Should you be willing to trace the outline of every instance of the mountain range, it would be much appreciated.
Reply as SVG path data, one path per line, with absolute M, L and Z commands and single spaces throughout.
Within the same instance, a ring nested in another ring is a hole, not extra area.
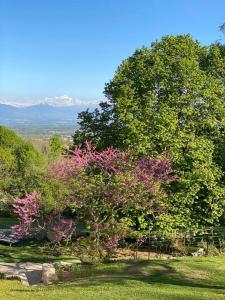
M 86 110 L 91 106 L 86 104 L 84 105 L 56 106 L 53 106 L 49 104 L 45 103 L 41 104 L 26 106 L 18 106 L 6 104 L 0 104 L 0 125 L 4 125 L 9 127 L 24 126 L 34 126 L 47 125 L 51 126 L 52 125 L 57 126 L 61 124 L 64 125 L 76 125 L 78 117 L 78 113 L 82 111 Z

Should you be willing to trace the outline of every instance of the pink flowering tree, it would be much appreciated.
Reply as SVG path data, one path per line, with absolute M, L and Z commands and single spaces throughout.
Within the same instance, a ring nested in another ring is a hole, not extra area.
M 50 178 L 64 182 L 65 186 L 71 191 L 64 200 L 71 209 L 76 212 L 78 219 L 87 225 L 90 230 L 92 239 L 97 253 L 101 247 L 108 250 L 116 248 L 118 243 L 127 233 L 127 231 L 133 228 L 143 228 L 147 226 L 147 219 L 153 223 L 159 214 L 166 211 L 166 207 L 164 203 L 165 193 L 163 186 L 174 181 L 175 177 L 172 172 L 171 161 L 169 158 L 158 159 L 146 158 L 133 160 L 127 153 L 114 148 L 109 148 L 99 153 L 88 141 L 84 149 L 79 146 L 69 153 L 68 157 L 61 162 L 51 167 L 50 174 Z
M 129 230 L 138 229 L 145 230 L 151 221 L 152 226 L 159 215 L 167 210 L 164 199 L 166 194 L 164 186 L 174 181 L 175 177 L 172 171 L 170 158 L 154 159 L 150 158 L 132 159 L 129 154 L 114 148 L 109 148 L 103 151 L 99 152 L 87 141 L 85 149 L 78 146 L 66 156 L 64 160 L 49 167 L 48 181 L 60 183 L 63 188 L 64 194 L 56 190 L 54 198 L 54 209 L 50 212 L 45 212 L 44 200 L 37 193 L 33 193 L 22 199 L 16 199 L 14 205 L 15 212 L 20 216 L 21 223 L 13 228 L 14 234 L 20 237 L 26 236 L 30 233 L 33 226 L 40 224 L 52 232 L 55 242 L 60 242 L 70 237 L 75 225 L 75 221 L 70 219 L 63 219 L 61 216 L 65 209 L 69 209 L 76 215 L 76 223 L 81 222 L 86 225 L 90 232 L 91 249 L 96 255 L 101 256 L 105 251 L 108 252 L 116 248 L 120 240 L 124 238 Z

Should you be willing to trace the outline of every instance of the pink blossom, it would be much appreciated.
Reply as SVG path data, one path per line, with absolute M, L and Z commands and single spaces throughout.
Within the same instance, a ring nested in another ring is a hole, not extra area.
M 31 226 L 34 221 L 39 215 L 42 205 L 39 198 L 38 194 L 36 192 L 32 192 L 34 193 L 26 195 L 24 198 L 17 198 L 15 199 L 13 204 L 14 212 L 19 216 L 21 223 L 12 227 L 12 232 L 17 238 L 21 238 L 26 236 L 29 235 L 29 230 Z

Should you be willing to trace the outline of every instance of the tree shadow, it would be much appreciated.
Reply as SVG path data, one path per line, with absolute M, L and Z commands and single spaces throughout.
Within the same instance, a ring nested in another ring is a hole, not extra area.
M 101 282 L 113 280 L 116 285 L 123 285 L 125 280 L 129 279 L 130 280 L 141 281 L 148 284 L 174 285 L 182 287 L 200 288 L 209 289 L 220 290 L 224 290 L 225 295 L 225 285 L 215 284 L 211 281 L 199 278 L 200 279 L 193 279 L 186 276 L 181 272 L 178 271 L 172 266 L 174 262 L 179 262 L 179 260 L 173 260 L 173 262 L 160 261 L 122 261 L 127 265 L 123 270 L 113 271 L 111 275 L 109 275 L 109 271 L 100 273 L 92 277 L 79 279 L 77 280 L 76 284 L 88 286 L 93 285 L 99 284 L 99 280 Z
M 0 244 L 0 262 L 37 262 L 37 263 L 42 262 L 55 262 L 61 260 L 68 260 L 72 258 L 58 255 L 60 256 L 53 255 L 46 250 L 40 248 L 44 245 L 44 242 L 35 241 L 29 240 L 26 241 L 22 241 L 17 244 L 12 246 Z
M 77 288 L 102 287 L 106 284 L 110 283 L 118 287 L 127 285 L 127 280 L 136 282 L 134 283 L 140 282 L 157 287 L 162 294 L 165 294 L 166 299 L 174 299 L 171 295 L 166 296 L 166 290 L 163 290 L 163 287 L 186 288 L 197 288 L 203 291 L 205 289 L 219 295 L 225 295 L 225 284 L 215 284 L 215 281 L 208 279 L 192 279 L 185 275 L 185 273 L 177 270 L 173 265 L 174 263 L 179 262 L 179 260 L 167 261 L 161 261 L 121 261 L 125 265 L 122 271 L 119 269 L 117 270 L 112 268 L 112 271 L 110 275 L 110 266 L 112 263 L 109 264 L 109 269 L 98 273 L 94 275 L 95 269 L 93 265 L 93 276 L 81 278 L 76 278 L 74 282 L 61 282 L 49 287 L 43 287 L 44 291 L 46 288 L 49 292 L 52 289 L 74 289 L 74 293 Z M 16 289 L 13 291 L 22 292 L 34 292 L 36 288 L 24 289 Z M 176 299 L 184 299 L 182 296 L 176 295 Z M 189 299 L 196 299 L 192 298 Z

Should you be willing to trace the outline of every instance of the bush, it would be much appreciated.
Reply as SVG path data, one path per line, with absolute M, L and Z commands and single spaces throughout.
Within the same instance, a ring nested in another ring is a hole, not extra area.
M 15 200 L 14 208 L 22 220 L 21 224 L 15 228 L 15 232 L 20 237 L 29 234 L 30 227 L 34 225 L 34 219 L 38 223 L 47 224 L 47 228 L 54 228 L 57 239 L 53 240 L 58 243 L 65 239 L 64 235 L 69 225 L 62 221 L 61 214 L 69 208 L 74 214 L 76 223 L 81 222 L 85 224 L 90 232 L 90 236 L 86 239 L 91 246 L 91 250 L 96 256 L 101 257 L 107 255 L 117 248 L 118 244 L 126 235 L 129 230 L 133 228 L 141 230 L 152 228 L 157 221 L 157 217 L 163 212 L 165 214 L 167 210 L 164 200 L 166 195 L 164 185 L 170 183 L 176 179 L 172 173 L 171 162 L 169 158 L 155 159 L 145 157 L 145 158 L 133 160 L 128 153 L 113 148 L 109 148 L 101 152 L 97 152 L 90 143 L 86 143 L 86 147 L 83 149 L 79 146 L 69 153 L 68 157 L 64 160 L 51 166 L 49 173 L 48 179 L 55 187 L 59 183 L 59 190 L 52 190 L 53 199 L 52 207 L 57 208 L 47 213 L 45 205 L 40 203 L 45 203 L 45 199 L 41 199 L 43 195 L 34 194 L 28 195 L 23 199 L 19 199 Z M 26 207 L 26 213 L 24 216 L 24 207 Z M 64 223 L 65 227 L 59 227 Z M 35 205 L 37 199 L 38 207 Z M 66 233 L 66 240 L 68 236 Z

